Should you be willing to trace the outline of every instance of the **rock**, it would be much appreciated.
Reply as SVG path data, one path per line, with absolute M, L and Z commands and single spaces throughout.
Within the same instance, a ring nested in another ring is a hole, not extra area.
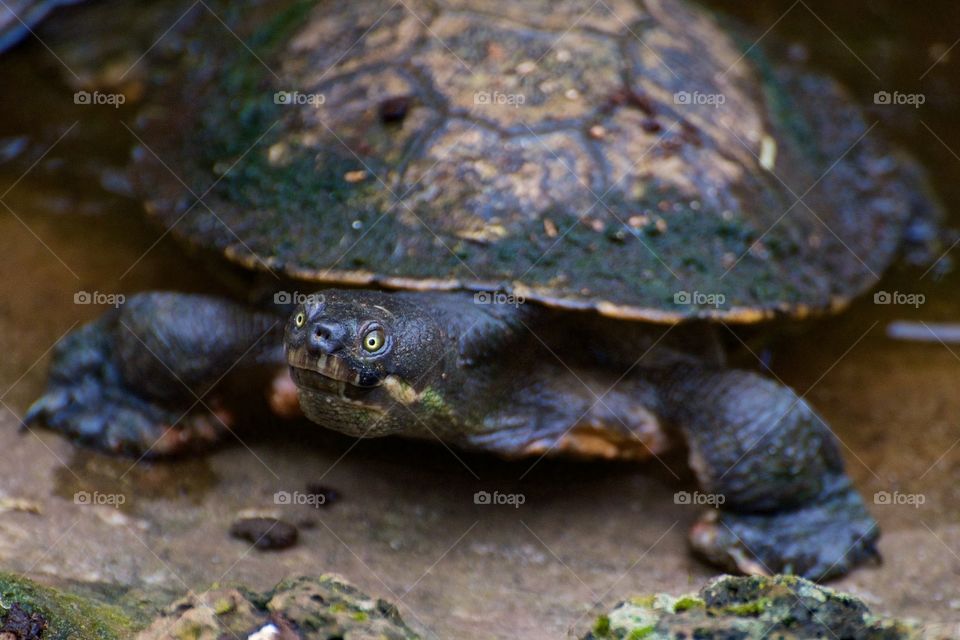
M 246 594 L 236 589 L 216 589 L 200 595 L 192 594 L 170 606 L 167 611 L 138 636 L 138 640 L 155 640 L 186 637 L 196 640 L 216 640 L 223 637 L 255 638 L 261 640 L 418 640 L 418 636 L 406 626 L 395 607 L 388 602 L 365 595 L 336 575 L 326 574 L 320 577 L 301 577 L 283 581 L 270 592 L 263 594 Z
M 39 585 L 29 580 L 6 573 L 0 573 L 0 637 L 4 640 L 33 640 L 38 637 L 47 640 L 118 640 L 131 637 L 136 626 L 132 619 L 119 609 L 90 598 L 84 598 L 56 589 Z
M 120 606 L 105 605 L 100 599 L 106 593 L 94 590 L 94 585 L 64 584 L 62 588 L 51 588 L 5 573 L 0 573 L 0 640 L 167 640 L 171 639 L 216 640 L 226 637 L 253 640 L 418 640 L 418 636 L 405 624 L 395 606 L 383 600 L 368 596 L 335 574 L 287 579 L 266 593 L 256 593 L 241 587 L 217 587 L 201 593 L 192 593 L 161 608 L 157 601 L 139 592 L 113 592 L 109 598 Z
M 674 640 L 680 638 L 703 640 L 777 638 L 783 640 L 805 640 L 809 638 L 843 638 L 849 640 L 912 640 L 921 638 L 921 630 L 912 624 L 893 620 L 885 620 L 872 615 L 864 604 L 854 596 L 836 591 L 793 576 L 755 577 L 723 576 L 711 582 L 698 593 L 674 597 L 663 594 L 634 598 L 617 604 L 609 614 L 600 616 L 583 640 Z
M 9 611 L 4 615 L 0 629 L 0 640 L 39 640 L 47 627 L 47 620 L 40 613 L 28 613 L 17 603 L 13 603 Z
M 296 544 L 298 537 L 298 531 L 295 525 L 279 519 L 266 517 L 239 518 L 231 525 L 230 533 L 233 537 L 250 541 L 257 549 L 266 550 L 278 550 L 288 548 Z
M 193 593 L 173 603 L 143 631 L 137 637 L 141 640 L 155 640 L 171 638 L 190 638 L 196 640 L 216 640 L 223 635 L 242 638 L 261 627 L 265 616 L 253 606 L 246 596 L 236 589 L 223 588 L 208 591 L 198 595 Z

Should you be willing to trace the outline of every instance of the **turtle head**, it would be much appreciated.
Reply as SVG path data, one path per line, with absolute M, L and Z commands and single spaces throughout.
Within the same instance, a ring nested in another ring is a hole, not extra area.
M 429 308 L 406 296 L 366 290 L 327 290 L 310 296 L 296 308 L 287 325 L 284 344 L 292 378 L 298 388 L 301 407 L 309 419 L 326 427 L 358 437 L 385 435 L 415 430 L 417 421 L 414 416 L 420 393 L 444 370 L 438 361 L 444 357 L 444 332 Z

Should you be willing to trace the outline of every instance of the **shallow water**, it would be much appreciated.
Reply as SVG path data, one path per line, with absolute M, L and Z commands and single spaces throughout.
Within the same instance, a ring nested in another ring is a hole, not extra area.
M 0 521 L 0 566 L 26 572 L 129 585 L 156 585 L 180 591 L 235 579 L 263 589 L 290 572 L 338 571 L 371 592 L 399 602 L 405 618 L 429 637 L 560 637 L 571 628 L 582 632 L 594 602 L 608 605 L 633 592 L 688 590 L 715 572 L 688 555 L 682 535 L 697 514 L 672 500 L 678 477 L 691 486 L 681 458 L 644 466 L 550 463 L 508 463 L 414 443 L 353 442 L 309 427 L 263 423 L 260 431 L 200 460 L 136 466 L 77 449 L 54 434 L 39 429 L 21 434 L 17 418 L 42 389 L 50 346 L 69 329 L 102 313 L 104 305 L 75 304 L 76 293 L 127 294 L 145 289 L 218 290 L 201 265 L 141 218 L 139 204 L 123 196 L 122 174 L 135 106 L 94 108 L 73 103 L 72 95 L 91 67 L 88 50 L 71 45 L 66 24 L 78 19 L 92 31 L 120 33 L 121 15 L 102 2 L 93 20 L 84 8 L 71 9 L 39 32 L 49 49 L 32 39 L 4 58 L 0 71 L 0 195 L 0 396 L 0 459 L 6 471 L 0 484 L 3 494 L 37 501 L 43 513 L 7 513 Z M 890 320 L 960 321 L 960 275 L 904 268 L 890 275 L 880 289 L 925 296 L 922 306 L 877 305 L 869 295 L 840 317 L 811 324 L 802 335 L 785 336 L 766 348 L 773 374 L 805 394 L 842 440 L 850 472 L 882 526 L 883 566 L 862 568 L 835 584 L 859 594 L 877 611 L 960 624 L 960 346 L 907 344 L 886 339 L 884 330 Z M 880 90 L 923 91 L 929 100 L 920 109 L 867 105 L 886 130 L 925 162 L 953 220 L 960 223 L 960 125 L 960 46 L 918 79 L 960 36 L 959 10 L 944 2 L 924 3 L 922 12 L 894 2 L 872 3 L 871 11 L 818 3 L 715 3 L 742 12 L 759 33 L 776 24 L 763 42 L 790 55 L 809 55 L 813 63 L 841 76 L 865 104 Z M 313 522 L 298 547 L 283 553 L 260 555 L 225 534 L 240 509 L 274 510 L 273 492 L 301 490 L 306 479 L 337 487 L 344 499 L 326 510 L 298 509 L 295 518 Z M 137 60 L 116 45 L 108 76 L 135 96 L 142 68 L 123 74 Z M 520 509 L 474 505 L 475 490 L 523 491 L 528 501 Z M 126 496 L 121 509 L 74 504 L 77 490 Z M 876 492 L 922 497 L 923 504 L 872 504 Z M 133 51 L 145 51 L 153 40 L 126 29 Z M 740 356 L 744 366 L 761 366 L 748 352 Z

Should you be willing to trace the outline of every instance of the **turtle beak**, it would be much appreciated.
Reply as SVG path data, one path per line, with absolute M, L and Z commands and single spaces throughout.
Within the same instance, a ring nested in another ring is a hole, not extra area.
M 340 383 L 345 383 L 357 387 L 362 387 L 360 374 L 352 371 L 346 361 L 334 355 L 323 354 L 317 355 L 311 354 L 307 348 L 299 347 L 293 349 L 289 349 L 287 353 L 287 361 L 289 366 L 296 370 L 302 376 L 304 372 L 310 372 Z M 309 379 L 316 380 L 316 376 L 310 376 Z M 297 374 L 293 377 L 297 381 Z

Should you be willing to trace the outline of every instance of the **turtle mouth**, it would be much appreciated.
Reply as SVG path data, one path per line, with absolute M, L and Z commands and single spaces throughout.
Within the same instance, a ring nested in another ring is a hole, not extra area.
M 337 356 L 326 354 L 318 356 L 311 356 L 302 348 L 288 350 L 287 359 L 291 375 L 297 386 L 350 399 L 362 399 L 372 390 L 379 386 L 380 382 L 374 385 L 362 385 L 360 374 L 352 370 L 345 360 Z

